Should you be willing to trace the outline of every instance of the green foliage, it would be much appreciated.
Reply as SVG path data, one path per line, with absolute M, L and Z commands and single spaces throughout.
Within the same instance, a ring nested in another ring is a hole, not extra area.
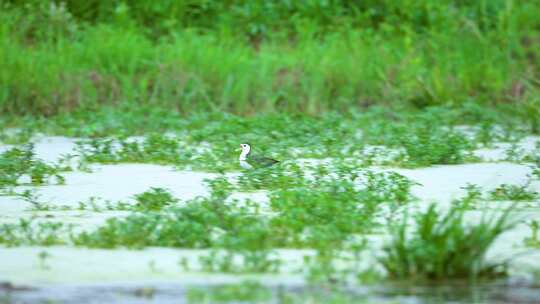
M 319 116 L 262 114 L 246 118 L 225 114 L 201 114 L 181 119 L 175 114 L 164 114 L 161 119 L 156 116 L 149 124 L 159 119 L 160 124 L 147 126 L 150 130 L 148 136 L 136 138 L 127 136 L 140 133 L 139 126 L 132 121 L 147 119 L 143 114 L 114 113 L 122 123 L 108 127 L 108 120 L 103 117 L 70 121 L 76 127 L 64 127 L 66 118 L 45 122 L 46 126 L 57 132 L 97 137 L 78 142 L 78 152 L 82 157 L 83 164 L 94 162 L 105 163 L 135 162 L 165 164 L 196 170 L 220 172 L 240 169 L 237 148 L 240 142 L 251 142 L 256 153 L 272 157 L 281 161 L 278 166 L 253 171 L 240 178 L 240 184 L 246 189 L 274 188 L 285 185 L 294 186 L 302 178 L 305 167 L 290 161 L 300 158 L 331 158 L 340 159 L 331 166 L 337 167 L 344 161 L 350 169 L 377 164 L 408 167 L 427 166 L 433 164 L 457 164 L 476 160 L 471 153 L 477 145 L 496 141 L 495 137 L 479 140 L 479 136 L 468 136 L 456 129 L 455 125 L 461 123 L 461 112 L 445 108 L 432 109 L 424 112 L 404 112 L 394 115 L 395 119 L 388 121 L 388 110 L 374 108 L 363 113 L 354 112 L 345 114 L 327 113 Z M 96 125 L 97 135 L 81 126 Z M 373 145 L 386 147 L 379 151 L 373 149 Z M 106 137 L 101 137 L 103 133 L 113 133 Z M 352 160 L 351 155 L 357 160 L 353 165 Z M 123 130 L 121 134 L 115 133 L 118 129 Z M 323 165 L 315 170 L 324 170 Z M 475 132 L 485 132 L 483 128 Z
M 75 238 L 74 242 L 79 245 L 110 248 L 120 246 L 135 248 L 150 246 L 158 246 L 192 248 L 222 248 L 234 251 L 224 256 L 213 256 L 219 260 L 210 259 L 209 269 L 229 269 L 232 254 L 240 254 L 244 259 L 244 267 L 253 271 L 257 269 L 266 269 L 275 263 L 267 260 L 267 250 L 277 247 L 285 248 L 324 247 L 340 247 L 355 234 L 367 231 L 373 226 L 373 217 L 378 211 L 378 205 L 383 203 L 398 204 L 411 200 L 410 190 L 411 182 L 394 173 L 384 173 L 376 174 L 368 171 L 365 184 L 359 186 L 350 181 L 334 179 L 324 181 L 321 176 L 314 180 L 302 180 L 297 188 L 281 188 L 271 193 L 270 206 L 275 215 L 270 218 L 261 214 L 259 208 L 250 202 L 229 201 L 228 197 L 234 188 L 225 178 L 221 177 L 208 182 L 212 191 L 210 197 L 193 199 L 179 206 L 166 204 L 175 200 L 166 192 L 154 190 L 135 196 L 139 202 L 132 210 L 145 212 L 136 212 L 123 219 L 113 218 L 93 232 L 83 232 Z M 144 209 L 137 207 L 144 201 Z M 161 210 L 157 214 L 151 210 Z
M 139 1 L 82 4 L 68 0 L 65 5 L 44 1 L 3 3 L 0 15 L 0 45 L 3 68 L 0 72 L 0 83 L 4 89 L 0 95 L 0 111 L 12 114 L 54 115 L 75 110 L 93 111 L 106 105 L 137 111 L 142 106 L 157 107 L 185 115 L 203 111 L 223 111 L 245 114 L 260 112 L 293 112 L 314 113 L 380 105 L 412 105 L 419 108 L 444 104 L 460 106 L 469 101 L 487 106 L 505 102 L 518 104 L 530 127 L 538 130 L 538 88 L 534 85 L 538 68 L 538 45 L 536 41 L 539 6 L 535 3 L 512 5 L 507 1 L 394 1 L 309 1 L 205 1 L 201 2 L 183 1 L 143 4 Z
M 528 189 L 530 183 L 526 183 L 525 185 L 518 185 L 502 184 L 493 190 L 489 194 L 491 200 L 500 201 L 506 200 L 511 201 L 532 201 L 540 197 L 538 192 L 534 191 Z
M 453 131 L 435 127 L 432 125 L 426 124 L 419 126 L 422 128 L 414 132 L 409 136 L 403 137 L 402 144 L 406 151 L 406 156 L 409 160 L 410 164 L 414 166 L 422 166 L 432 164 L 456 164 L 464 162 L 467 156 L 466 153 L 470 153 L 474 147 L 465 136 Z
M 272 226 L 274 230 L 272 234 L 280 246 L 288 246 L 318 248 L 337 248 L 356 234 L 366 232 L 374 227 L 374 219 L 379 210 L 379 205 L 385 203 L 393 205 L 407 202 L 411 200 L 410 187 L 412 183 L 404 177 L 392 172 L 387 174 L 367 171 L 365 175 L 365 180 L 360 187 L 352 181 L 345 180 L 341 178 L 324 181 L 320 179 L 312 184 L 303 187 L 289 188 L 284 187 L 272 193 L 270 197 L 270 206 L 276 214 L 271 220 Z
M 32 219 L 28 220 L 20 219 L 18 223 L 14 224 L 5 223 L 0 225 L 0 244 L 3 244 L 7 246 L 47 246 L 65 244 L 65 234 L 70 233 L 70 228 L 62 223 L 48 222 L 37 222 Z
M 64 183 L 64 179 L 62 175 L 60 175 L 61 167 L 50 165 L 40 160 L 35 158 L 34 148 L 32 144 L 27 144 L 19 148 L 12 148 L 0 154 L 0 187 L 14 186 L 19 184 L 19 179 L 23 176 L 29 176 L 31 179 L 31 183 L 35 185 L 41 185 L 47 183 L 49 178 L 54 177 L 59 184 Z
M 239 0 L 231 1 L 178 1 L 144 2 L 132 0 L 121 2 L 103 2 L 95 0 L 84 2 L 69 0 L 54 6 L 55 1 L 6 1 L 14 6 L 23 8 L 27 11 L 37 11 L 40 18 L 34 22 L 44 20 L 57 21 L 48 27 L 52 29 L 62 29 L 69 28 L 67 21 L 74 19 L 93 23 L 104 22 L 120 26 L 144 28 L 153 35 L 165 34 L 180 28 L 194 28 L 214 30 L 227 29 L 242 29 L 241 33 L 253 38 L 272 35 L 273 32 L 287 29 L 291 34 L 297 34 L 301 26 L 313 26 L 315 35 L 332 31 L 347 25 L 380 29 L 399 27 L 419 31 L 440 30 L 446 27 L 456 27 L 467 21 L 479 31 L 485 31 L 495 28 L 511 27 L 512 15 L 517 8 L 510 6 L 505 0 L 481 1 L 442 1 L 434 2 L 426 0 L 413 2 L 404 0 L 396 1 L 387 0 L 354 2 L 342 0 L 326 1 L 322 0 L 308 1 L 277 1 L 269 2 L 260 0 L 252 1 Z
M 176 203 L 177 199 L 173 197 L 171 193 L 165 189 L 161 188 L 152 188 L 147 191 L 140 194 L 135 195 L 136 202 L 132 209 L 143 212 L 146 211 L 158 211 L 169 205 Z
M 488 264 L 485 260 L 485 253 L 497 237 L 514 226 L 508 219 L 512 208 L 506 210 L 502 215 L 489 218 L 483 217 L 480 221 L 472 225 L 465 223 L 465 211 L 458 206 L 454 206 L 445 215 L 436 210 L 435 204 L 432 204 L 426 212 L 419 214 L 414 217 L 416 225 L 415 230 L 411 232 L 408 227 L 409 223 L 406 215 L 402 222 L 392 228 L 393 240 L 384 248 L 385 256 L 379 259 L 391 278 L 400 279 L 433 280 L 489 278 L 504 274 L 506 264 Z
M 111 163 L 128 162 L 143 162 L 166 163 L 176 163 L 180 161 L 182 156 L 180 143 L 176 139 L 161 135 L 154 134 L 144 138 L 142 144 L 135 140 L 131 140 L 124 138 L 115 139 L 101 138 L 97 138 L 79 142 L 77 150 L 83 156 L 83 160 L 89 162 Z
M 84 232 L 74 238 L 74 244 L 95 247 L 111 248 L 122 246 L 133 248 L 141 248 L 147 246 L 198 248 L 207 248 L 211 242 L 212 227 L 220 220 L 211 208 L 210 203 L 200 202 L 193 202 L 188 206 L 181 208 L 175 208 L 166 213 L 134 213 L 125 218 L 118 219 L 114 218 L 107 220 L 106 224 L 100 227 L 95 232 Z

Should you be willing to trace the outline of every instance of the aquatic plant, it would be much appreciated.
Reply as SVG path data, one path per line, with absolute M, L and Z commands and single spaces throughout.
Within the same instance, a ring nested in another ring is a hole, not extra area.
M 523 185 L 502 184 L 496 188 L 489 192 L 489 197 L 491 200 L 500 201 L 504 200 L 513 201 L 532 201 L 540 197 L 538 192 L 530 190 L 528 188 L 530 184 L 530 181 Z
M 322 248 L 326 246 L 339 247 L 354 234 L 365 232 L 373 227 L 373 217 L 379 210 L 378 206 L 383 203 L 402 204 L 411 200 L 410 189 L 412 183 L 403 177 L 390 172 L 386 173 L 368 173 L 364 185 L 360 186 L 350 181 L 339 179 L 331 179 L 325 180 L 321 177 L 314 179 L 299 178 L 295 188 L 287 188 L 286 184 L 282 184 L 282 188 L 274 189 L 270 197 L 270 206 L 273 213 L 271 217 L 262 215 L 259 208 L 251 204 L 228 199 L 235 186 L 223 176 L 208 181 L 211 192 L 210 197 L 202 197 L 189 200 L 180 205 L 168 204 L 175 201 L 168 192 L 151 190 L 135 197 L 140 201 L 131 208 L 134 212 L 126 218 L 112 218 L 94 232 L 83 232 L 74 239 L 75 244 L 93 247 L 103 247 L 110 248 L 120 246 L 135 248 L 150 246 L 159 246 L 193 248 L 221 248 L 243 252 L 250 252 L 254 257 L 256 252 L 277 247 L 299 248 L 308 247 Z M 353 173 L 359 177 L 365 176 L 360 173 Z
M 169 205 L 176 203 L 178 201 L 168 190 L 161 188 L 157 188 L 153 187 L 149 190 L 144 192 L 136 195 L 135 196 L 136 203 L 133 205 L 132 209 L 138 211 L 158 211 Z
M 39 222 L 35 219 L 19 219 L 19 223 L 5 223 L 0 225 L 0 243 L 9 246 L 46 246 L 66 244 L 66 237 L 71 231 L 71 227 L 60 222 Z
M 55 178 L 57 183 L 61 184 L 64 183 L 64 178 L 60 173 L 61 171 L 66 169 L 54 165 L 50 165 L 36 158 L 33 144 L 26 144 L 25 146 L 12 148 L 0 154 L 0 187 L 12 186 L 19 185 L 21 176 L 29 176 L 32 184 L 37 185 L 45 184 L 51 177 Z
M 478 223 L 470 224 L 465 223 L 465 211 L 458 206 L 454 206 L 445 215 L 436 209 L 436 205 L 432 204 L 426 211 L 413 216 L 415 226 L 412 231 L 409 227 L 409 216 L 406 215 L 400 223 L 391 227 L 392 240 L 384 248 L 384 256 L 379 258 L 380 263 L 386 270 L 390 278 L 397 279 L 432 280 L 459 279 L 491 278 L 505 274 L 505 262 L 486 262 L 485 254 L 497 237 L 515 225 L 509 218 L 512 208 L 506 209 L 502 215 L 488 217 L 484 214 Z

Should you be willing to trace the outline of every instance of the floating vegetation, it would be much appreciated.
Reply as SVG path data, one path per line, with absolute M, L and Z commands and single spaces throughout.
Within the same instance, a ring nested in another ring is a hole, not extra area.
M 12 148 L 0 154 L 0 188 L 11 186 L 19 185 L 21 177 L 26 176 L 30 178 L 30 182 L 34 185 L 39 185 L 46 184 L 50 178 L 54 178 L 59 185 L 65 182 L 64 177 L 60 174 L 62 170 L 66 170 L 66 168 L 61 168 L 57 166 L 50 165 L 36 158 L 33 144 L 25 144 L 24 146 Z

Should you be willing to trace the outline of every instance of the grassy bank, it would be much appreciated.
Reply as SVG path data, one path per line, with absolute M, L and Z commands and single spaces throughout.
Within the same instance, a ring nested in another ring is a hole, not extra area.
M 480 1 L 474 5 L 459 5 L 443 1 L 433 4 L 426 0 L 413 5 L 404 0 L 401 6 L 388 1 L 351 8 L 340 2 L 326 10 L 303 4 L 295 4 L 285 10 L 281 1 L 272 9 L 256 1 L 252 4 L 237 2 L 230 11 L 211 1 L 197 18 L 169 7 L 147 8 L 137 2 L 114 6 L 104 5 L 91 14 L 70 1 L 66 5 L 36 4 L 24 6 L 16 1 L 9 1 L 0 12 L 0 57 L 3 63 L 0 73 L 0 112 L 16 115 L 28 114 L 49 116 L 76 110 L 94 110 L 103 106 L 122 106 L 131 110 L 144 106 L 158 107 L 188 115 L 196 111 L 224 111 L 242 114 L 265 112 L 300 112 L 312 114 L 326 111 L 368 107 L 373 105 L 410 106 L 421 108 L 434 105 L 460 106 L 467 101 L 484 105 L 510 104 L 538 116 L 539 88 L 538 42 L 540 4 L 506 1 Z M 248 17 L 241 18 L 240 8 L 245 8 Z M 167 20 L 176 25 L 167 27 Z M 290 15 L 299 17 L 282 20 Z M 170 15 L 162 15 L 172 9 Z

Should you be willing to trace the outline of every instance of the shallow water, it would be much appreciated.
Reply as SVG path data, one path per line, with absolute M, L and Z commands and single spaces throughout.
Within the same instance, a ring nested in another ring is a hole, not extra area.
M 150 303 L 183 303 L 187 287 L 241 282 L 246 279 L 254 278 L 270 286 L 283 285 L 301 290 L 305 283 L 303 274 L 297 272 L 301 267 L 304 256 L 314 254 L 309 250 L 277 250 L 277 254 L 285 261 L 281 274 L 237 275 L 200 273 L 197 257 L 207 254 L 207 250 L 188 250 L 164 248 L 150 248 L 142 250 L 73 248 L 68 246 L 51 247 L 30 247 L 0 248 L 0 280 L 18 285 L 27 285 L 37 289 L 14 291 L 7 287 L 0 288 L 0 300 L 9 293 L 22 303 L 31 303 L 47 297 L 66 303 Z M 176 170 L 169 166 L 142 164 L 119 164 L 115 165 L 92 165 L 92 172 L 65 172 L 66 184 L 37 187 L 23 186 L 15 188 L 17 192 L 33 188 L 40 196 L 40 200 L 54 206 L 76 207 L 79 202 L 86 202 L 96 196 L 95 205 L 104 206 L 107 200 L 132 202 L 134 195 L 155 187 L 168 188 L 178 199 L 187 200 L 209 193 L 203 182 L 217 174 Z M 443 302 L 469 303 L 473 301 L 496 303 L 536 303 L 530 299 L 540 299 L 540 290 L 535 286 L 531 286 L 533 271 L 540 272 L 540 251 L 523 247 L 523 239 L 531 234 L 527 225 L 518 225 L 515 229 L 502 235 L 487 254 L 490 259 L 503 259 L 528 250 L 529 254 L 519 255 L 512 261 L 510 271 L 514 280 L 523 279 L 527 284 L 481 286 L 474 289 L 457 289 L 384 286 L 380 288 L 370 288 L 368 292 L 357 286 L 354 292 L 367 292 L 376 303 L 392 300 L 402 303 L 422 303 L 438 297 L 431 294 L 443 294 Z M 371 168 L 377 171 L 395 171 L 419 183 L 411 190 L 418 199 L 412 207 L 419 209 L 425 208 L 431 201 L 438 201 L 442 207 L 448 207 L 453 199 L 465 194 L 464 186 L 471 182 L 488 191 L 501 184 L 523 184 L 532 170 L 527 165 L 504 162 L 492 162 L 412 169 Z M 31 204 L 13 196 L 0 196 L 0 224 L 37 216 L 39 220 L 60 221 L 77 225 L 79 229 L 92 229 L 102 224 L 107 218 L 124 216 L 127 212 L 117 211 L 95 212 L 90 210 L 50 211 L 31 212 Z M 73 152 L 75 139 L 59 137 L 44 137 L 37 140 L 36 151 L 38 157 L 53 162 L 63 155 Z M 518 215 L 527 217 L 540 217 L 540 202 L 524 202 Z M 267 192 L 259 191 L 251 193 L 235 193 L 232 198 L 249 198 L 264 205 L 268 202 Z M 476 151 L 498 161 L 502 159 L 507 147 Z M 136 297 L 136 289 L 150 285 L 157 290 L 153 298 Z M 371 252 L 377 252 L 385 239 L 385 235 L 372 235 Z M 496 211 L 508 206 L 508 202 L 487 202 L 485 207 Z M 523 140 L 523 149 L 532 149 L 537 138 Z M 179 266 L 181 258 L 188 259 L 192 268 L 187 271 Z M 375 262 L 372 255 L 366 255 L 362 262 L 367 267 Z M 37 255 L 45 250 L 50 256 L 42 263 Z M 534 181 L 529 188 L 540 192 L 540 181 Z M 471 221 L 478 219 L 479 211 L 470 211 Z M 233 180 L 239 174 L 231 173 L 227 176 Z
M 9 303 L 51 303 L 84 304 L 113 303 L 117 304 L 132 303 L 198 303 L 189 300 L 189 291 L 195 288 L 208 294 L 212 293 L 212 288 L 221 285 L 207 282 L 188 286 L 177 283 L 165 282 L 150 284 L 101 284 L 83 285 L 61 284 L 47 287 L 39 286 L 32 287 L 5 284 L 0 286 L 0 300 Z M 426 286 L 398 284 L 353 286 L 340 290 L 340 294 L 349 296 L 349 299 L 355 299 L 355 303 L 394 303 L 421 304 L 425 303 L 502 304 L 536 304 L 540 296 L 540 286 L 536 286 L 517 282 L 498 282 L 487 284 L 469 285 L 462 283 L 443 284 Z M 271 292 L 268 300 L 259 303 L 283 303 L 280 299 L 283 294 L 305 300 L 295 303 L 325 303 L 324 297 L 332 294 L 328 286 L 308 285 L 277 281 L 263 285 Z M 323 299 L 316 302 L 309 300 L 315 295 Z M 249 301 L 236 301 L 232 303 L 253 303 Z

